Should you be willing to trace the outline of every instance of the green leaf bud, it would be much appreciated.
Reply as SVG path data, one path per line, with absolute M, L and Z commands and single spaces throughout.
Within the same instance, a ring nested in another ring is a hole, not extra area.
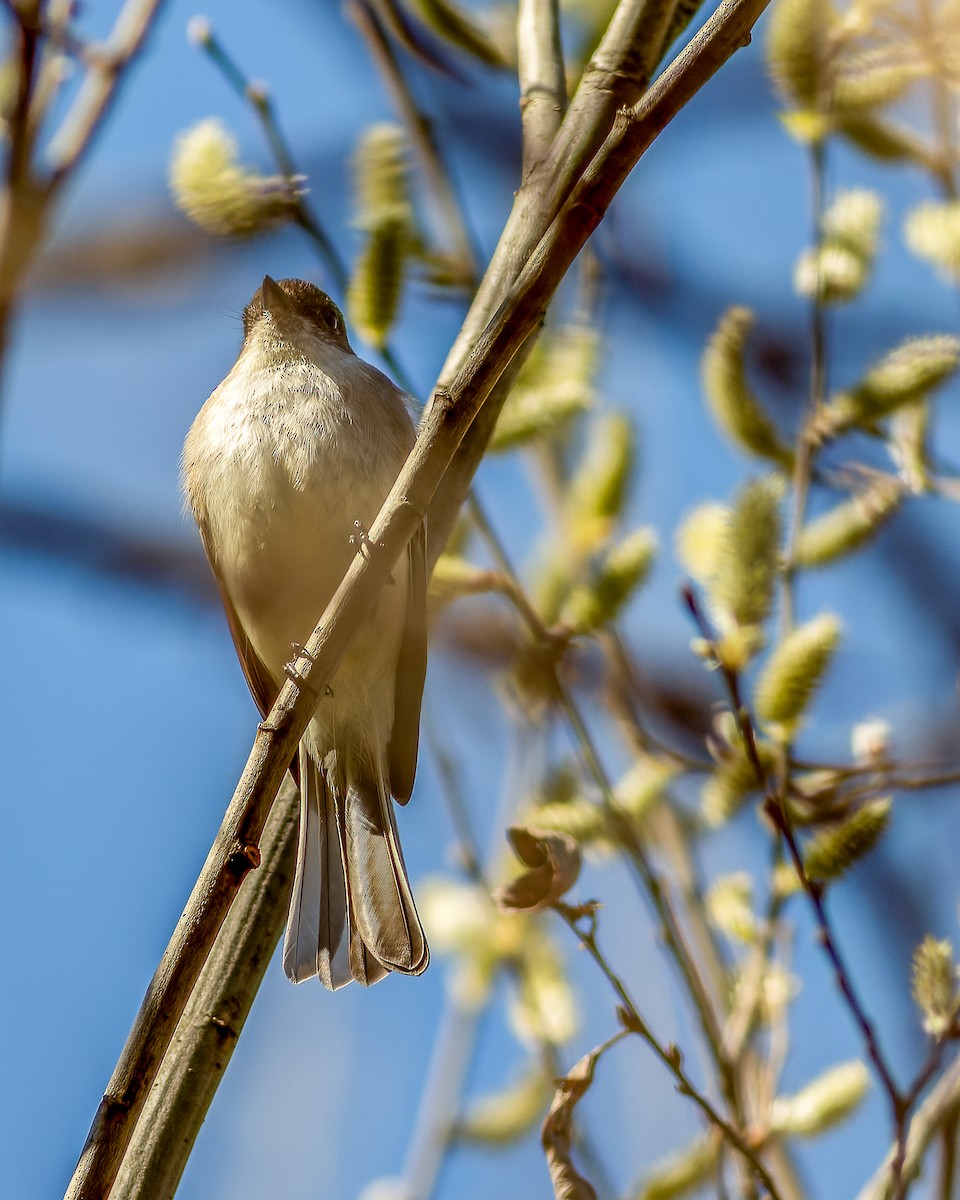
M 888 438 L 888 450 L 898 470 L 905 487 L 915 495 L 931 490 L 930 460 L 928 442 L 930 406 L 925 398 L 900 407 L 894 414 L 890 423 Z
M 839 620 L 831 614 L 822 614 L 788 634 L 771 653 L 756 684 L 754 700 L 757 716 L 765 724 L 779 726 L 789 733 L 801 719 L 831 660 L 840 640 L 841 628 Z
M 863 858 L 876 846 L 888 826 L 891 803 L 889 797 L 866 803 L 838 824 L 823 829 L 812 838 L 806 849 L 804 856 L 806 873 L 812 879 L 827 881 L 837 879 Z
M 448 43 L 486 65 L 493 67 L 502 67 L 507 64 L 499 47 L 486 31 L 470 16 L 449 0 L 412 0 L 422 20 Z
M 709 341 L 703 358 L 702 369 L 703 384 L 711 412 L 721 430 L 736 444 L 749 453 L 773 461 L 788 471 L 792 469 L 793 453 L 785 444 L 748 383 L 744 363 L 744 350 L 746 339 L 755 322 L 754 314 L 747 308 L 733 307 L 724 314 Z
M 464 596 L 499 590 L 503 588 L 503 580 L 499 573 L 477 567 L 466 558 L 452 553 L 444 553 L 437 561 L 430 578 L 429 589 L 429 603 L 431 610 L 437 610 Z
M 835 129 L 866 155 L 880 162 L 910 162 L 928 169 L 932 166 L 931 156 L 923 142 L 910 131 L 873 114 L 850 113 L 837 117 L 834 123 Z

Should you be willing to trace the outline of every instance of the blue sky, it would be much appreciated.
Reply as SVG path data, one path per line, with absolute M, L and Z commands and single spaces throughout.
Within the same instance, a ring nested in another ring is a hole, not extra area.
M 62 1191 L 143 993 L 209 846 L 251 743 L 256 721 L 220 612 L 173 587 L 123 579 L 81 553 L 56 555 L 0 543 L 4 769 L 8 848 L 4 873 L 7 980 L 0 997 L 5 1070 L 0 1088 L 0 1136 L 10 1197 L 40 1200 Z M 697 372 L 702 343 L 728 303 L 751 303 L 772 326 L 801 326 L 804 312 L 790 289 L 792 261 L 808 240 L 807 181 L 802 153 L 780 130 L 756 42 L 708 87 L 642 161 L 597 242 L 609 261 L 656 266 L 670 285 L 653 296 L 612 289 L 602 311 L 608 341 L 600 387 L 608 404 L 636 420 L 642 463 L 631 518 L 659 528 L 663 557 L 627 624 L 640 659 L 694 673 L 669 536 L 693 503 L 728 497 L 746 467 L 717 435 L 704 411 Z M 264 273 L 323 278 L 307 244 L 292 230 L 244 246 L 212 246 L 131 287 L 97 277 L 75 286 L 38 282 L 23 300 L 7 365 L 0 442 L 0 479 L 6 501 L 186 548 L 197 544 L 178 495 L 178 449 L 196 410 L 232 363 L 239 343 L 239 312 Z M 402 1168 L 445 999 L 445 964 L 438 960 L 424 977 L 328 995 L 317 986 L 291 987 L 274 961 L 178 1193 L 187 1200 L 343 1199 Z M 357 246 L 348 218 L 349 154 L 362 127 L 391 114 L 353 32 L 336 5 L 219 3 L 205 13 L 251 76 L 267 81 L 316 206 L 348 256 Z M 171 2 L 58 219 L 53 251 L 111 227 L 178 221 L 165 188 L 167 161 L 176 134 L 200 118 L 219 114 L 239 137 L 245 157 L 268 166 L 255 122 L 184 35 L 193 8 Z M 955 712 L 955 655 L 924 628 L 925 619 L 881 552 L 812 581 L 800 598 L 808 614 L 828 605 L 849 619 L 850 631 L 821 721 L 808 731 L 813 754 L 844 754 L 850 722 L 875 712 L 892 719 L 909 747 L 933 717 Z M 955 327 L 956 298 L 901 249 L 899 219 L 927 187 L 919 176 L 880 173 L 841 152 L 832 180 L 882 185 L 891 205 L 879 275 L 864 301 L 837 323 L 838 383 L 899 337 Z M 586 1118 L 621 1187 L 636 1165 L 693 1134 L 697 1121 L 641 1046 L 628 1046 L 605 1063 Z M 500 838 L 493 825 L 506 775 L 537 746 L 515 746 L 490 682 L 439 653 L 432 664 L 426 705 L 463 761 L 468 797 L 484 839 Z M 516 140 L 514 94 L 501 82 L 489 101 L 479 80 L 473 88 L 429 85 L 439 136 L 464 138 L 454 166 L 478 239 L 488 251 L 508 211 L 516 177 L 492 163 L 483 131 Z M 835 911 L 865 995 L 883 998 L 877 1014 L 896 1063 L 906 1071 L 921 1049 L 905 986 L 908 948 L 892 937 L 874 889 L 852 886 L 837 893 Z M 943 937 L 955 934 L 957 816 L 946 797 L 907 799 L 898 811 L 887 868 L 940 881 L 935 889 L 918 886 L 909 911 Z M 664 1041 L 690 1034 L 646 916 L 619 873 L 591 871 L 582 887 L 605 899 L 604 935 Z M 859 1048 L 802 918 L 793 952 L 803 978 L 786 1083 L 790 1087 Z M 436 1190 L 437 1199 L 548 1195 L 541 1151 L 531 1142 L 505 1152 L 456 1151 Z M 886 1137 L 886 1117 L 875 1094 L 855 1121 L 816 1151 L 817 1197 L 851 1195 L 877 1162 Z M 394 341 L 421 391 L 430 388 L 461 315 L 420 289 L 410 294 Z M 415 798 L 400 820 L 413 880 L 450 868 L 452 832 L 426 753 Z M 540 525 L 522 465 L 499 459 L 483 469 L 478 488 L 518 560 L 526 557 Z M 499 1012 L 484 1027 L 470 1089 L 481 1092 L 505 1080 L 520 1058 Z M 749 813 L 708 849 L 709 866 L 731 870 L 763 854 L 764 834 Z M 585 1028 L 567 1062 L 612 1031 L 610 996 L 577 962 Z M 917 518 L 944 548 L 944 572 L 956 577 L 957 512 L 923 503 Z M 955 395 L 940 407 L 943 449 L 958 444 Z M 84 27 L 105 29 L 113 8 L 91 2 Z

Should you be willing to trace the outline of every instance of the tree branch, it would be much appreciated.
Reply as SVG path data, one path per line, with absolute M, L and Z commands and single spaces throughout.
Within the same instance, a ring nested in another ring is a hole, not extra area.
M 132 1143 L 112 1193 L 113 1200 L 133 1200 L 174 1195 L 196 1137 L 226 1069 L 257 992 L 283 930 L 293 878 L 299 814 L 298 791 L 288 774 L 260 839 L 261 867 L 248 877 L 228 915 L 197 981 L 146 1103 Z
M 517 21 L 518 71 L 521 95 L 520 103 L 523 137 L 523 172 L 524 178 L 544 159 L 560 126 L 566 105 L 566 85 L 561 44 L 557 0 L 519 0 Z

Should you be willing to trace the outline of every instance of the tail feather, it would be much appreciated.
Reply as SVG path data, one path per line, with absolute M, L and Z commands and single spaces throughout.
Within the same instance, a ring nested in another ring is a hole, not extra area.
M 416 910 L 396 830 L 392 801 L 384 781 L 385 773 L 351 770 L 347 779 L 345 817 L 345 843 L 350 912 L 360 939 L 368 952 L 385 968 L 409 974 L 420 974 L 429 962 L 428 948 Z
M 429 953 L 412 896 L 396 828 L 392 801 L 385 783 L 385 772 L 334 769 L 332 780 L 301 746 L 299 763 L 301 803 L 297 864 L 283 950 L 283 967 L 294 983 L 316 976 L 332 991 L 354 980 L 368 987 L 392 971 L 419 975 L 429 963 Z
M 335 797 L 324 776 L 302 746 L 299 755 L 301 805 L 297 863 L 283 950 L 283 964 L 286 975 L 296 983 L 318 975 L 326 988 L 337 989 L 353 979 L 350 955 L 345 864 Z

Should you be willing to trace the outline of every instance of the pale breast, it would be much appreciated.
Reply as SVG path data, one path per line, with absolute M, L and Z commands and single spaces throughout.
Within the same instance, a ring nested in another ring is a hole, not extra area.
M 368 529 L 393 484 L 414 437 L 401 395 L 384 377 L 355 357 L 337 349 L 336 384 L 318 364 L 305 359 L 278 369 L 251 369 L 244 356 L 199 413 L 185 445 L 184 472 L 189 500 L 206 529 L 209 548 L 240 619 L 260 658 L 279 682 L 293 642 L 304 643 L 358 549 L 351 542 L 357 520 Z M 395 655 L 402 627 L 404 586 L 383 599 L 374 618 L 380 650 L 357 648 L 349 658 L 363 675 L 363 659 Z

